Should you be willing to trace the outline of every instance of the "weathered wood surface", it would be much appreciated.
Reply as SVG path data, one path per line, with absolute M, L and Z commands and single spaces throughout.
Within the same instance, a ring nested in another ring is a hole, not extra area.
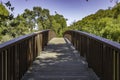
M 41 51 L 41 55 L 37 57 L 37 58 L 33 63 L 33 64 L 27 72 L 23 77 L 22 80 L 99 80 L 94 73 L 90 68 L 88 68 L 87 64 L 83 58 L 81 57 L 80 56 L 78 52 L 73 48 L 71 44 L 67 42 L 67 44 L 63 38 L 53 38 L 49 43 L 48 45 L 42 53 Z

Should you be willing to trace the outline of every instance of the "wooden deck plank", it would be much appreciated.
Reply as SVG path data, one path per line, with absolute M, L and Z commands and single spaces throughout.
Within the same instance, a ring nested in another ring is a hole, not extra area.
M 79 54 L 73 47 L 70 43 L 66 43 L 64 39 L 62 38 L 54 38 L 49 42 L 48 46 L 45 47 L 45 51 L 41 52 L 41 55 L 37 57 L 37 58 L 33 63 L 33 64 L 23 77 L 22 80 L 99 80 L 92 70 L 89 68 L 88 68 L 87 64 Z

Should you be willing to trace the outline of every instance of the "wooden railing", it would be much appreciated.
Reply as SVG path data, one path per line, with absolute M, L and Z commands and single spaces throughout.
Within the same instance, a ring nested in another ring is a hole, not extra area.
M 55 35 L 54 31 L 49 30 L 45 30 L 43 31 L 37 32 L 32 34 L 26 35 L 15 39 L 4 43 L 2 44 L 0 44 L 0 80 L 20 80 L 24 74 L 27 70 L 38 55 L 40 55 L 40 51 L 44 50 L 44 46 L 46 46 L 49 40 L 55 36 Z
M 80 53 L 80 55 L 84 57 L 87 60 L 89 67 L 93 68 L 93 69 L 100 78 L 100 80 L 120 80 L 120 45 L 119 43 L 108 40 L 94 35 L 86 33 L 86 32 L 71 30 L 64 32 L 64 37 L 67 38 Z

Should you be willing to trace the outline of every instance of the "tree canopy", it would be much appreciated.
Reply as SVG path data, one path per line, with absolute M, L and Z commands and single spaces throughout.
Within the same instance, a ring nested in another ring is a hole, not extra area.
M 113 8 L 109 8 L 105 10 L 101 9 L 99 10 L 94 14 L 89 15 L 83 18 L 83 19 L 76 22 L 75 22 L 66 29 L 75 29 L 88 32 L 102 37 L 115 41 L 120 42 L 120 3 L 117 3 Z
M 41 7 L 35 6 L 32 10 L 26 9 L 25 9 L 23 13 L 18 15 L 19 16 L 15 17 L 10 12 L 14 10 L 14 7 L 11 6 L 10 2 L 8 2 L 4 4 L 0 3 L 0 42 L 3 42 L 19 36 L 34 32 L 35 31 L 37 31 L 47 29 L 53 29 L 56 33 L 58 36 L 62 36 L 62 33 L 65 31 L 70 29 L 75 30 L 85 31 L 86 32 L 100 36 L 114 41 L 120 42 L 120 3 L 117 3 L 113 8 L 109 8 L 105 10 L 101 9 L 99 10 L 94 14 L 89 15 L 83 18 L 83 19 L 76 22 L 73 22 L 73 24 L 69 26 L 67 26 L 66 22 L 67 20 L 63 15 L 59 14 L 56 11 L 54 15 L 51 15 L 49 10 Z
M 26 9 L 25 8 L 24 12 L 16 17 L 12 17 L 10 20 L 11 13 L 10 15 L 11 8 L 13 11 L 14 6 L 13 8 L 9 2 L 8 2 L 4 4 L 6 5 L 6 7 L 2 4 L 0 4 L 0 42 L 5 42 L 3 41 L 9 40 L 16 37 L 30 33 L 33 33 L 31 32 L 47 29 L 53 29 L 56 33 L 58 36 L 62 36 L 63 30 L 67 25 L 66 22 L 66 20 L 63 15 L 61 15 L 57 13 L 54 14 L 56 15 L 50 15 L 50 11 L 48 9 L 44 9 L 40 7 L 36 6 L 35 8 L 34 6 L 32 10 Z M 8 9 L 5 8 L 8 7 Z

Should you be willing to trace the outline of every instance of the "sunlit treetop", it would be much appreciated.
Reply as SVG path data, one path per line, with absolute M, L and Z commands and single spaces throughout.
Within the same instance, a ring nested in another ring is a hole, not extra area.
M 8 16 L 9 14 L 8 10 L 5 8 L 5 6 L 0 3 L 0 15 L 4 16 Z

